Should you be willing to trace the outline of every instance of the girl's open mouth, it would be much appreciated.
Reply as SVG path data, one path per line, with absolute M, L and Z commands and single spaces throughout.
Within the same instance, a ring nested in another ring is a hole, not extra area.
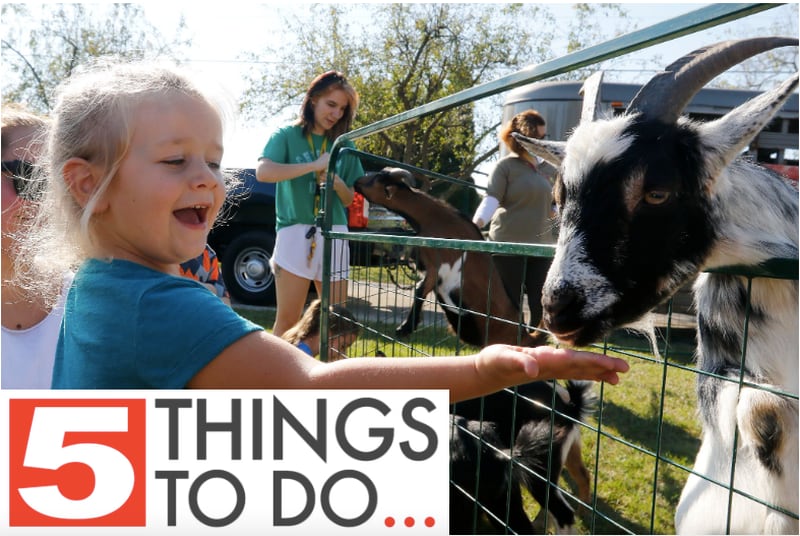
M 174 215 L 181 223 L 192 226 L 199 225 L 205 225 L 207 219 L 208 207 L 206 206 L 197 205 L 195 206 L 189 207 L 177 210 L 173 212 Z

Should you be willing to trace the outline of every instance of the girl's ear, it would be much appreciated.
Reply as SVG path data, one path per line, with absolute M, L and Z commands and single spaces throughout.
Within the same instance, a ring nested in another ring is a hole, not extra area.
M 69 191 L 78 204 L 84 208 L 86 207 L 99 187 L 101 176 L 96 168 L 86 160 L 81 158 L 73 157 L 66 162 L 63 167 L 63 177 Z M 106 207 L 106 203 L 101 200 L 96 203 L 92 213 L 99 213 L 104 211 Z

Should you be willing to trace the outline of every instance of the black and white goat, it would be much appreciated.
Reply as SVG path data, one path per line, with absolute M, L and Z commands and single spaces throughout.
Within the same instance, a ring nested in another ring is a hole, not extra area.
M 497 343 L 516 344 L 523 346 L 536 346 L 546 342 L 546 334 L 538 331 L 529 332 L 520 326 L 520 310 L 509 296 L 497 271 L 492 265 L 491 255 L 479 252 L 466 252 L 454 249 L 419 247 L 419 263 L 426 274 L 416 287 L 413 305 L 406 319 L 396 330 L 399 335 L 409 335 L 420 322 L 424 297 L 434 291 L 451 327 L 465 343 L 480 346 Z M 424 237 L 472 240 L 484 240 L 482 233 L 470 220 L 447 203 L 411 186 L 416 183 L 412 174 L 400 168 L 385 168 L 378 172 L 371 172 L 355 181 L 355 190 L 363 195 L 368 201 L 382 206 L 404 217 L 419 236 Z
M 499 531 L 505 533 L 505 527 L 497 519 L 507 521 L 508 528 L 519 534 L 538 533 L 547 528 L 569 534 L 574 528 L 575 512 L 557 486 L 564 467 L 578 486 L 578 498 L 587 504 L 590 499 L 590 475 L 582 460 L 579 423 L 595 408 L 596 398 L 591 382 L 569 381 L 565 387 L 551 382 L 535 381 L 517 387 L 515 391 L 504 390 L 482 397 L 456 403 L 451 409 L 451 442 L 450 532 L 454 534 L 468 533 L 472 529 L 475 500 L 488 512 L 488 521 Z M 543 508 L 534 524 L 523 508 L 521 487 L 526 489 Z
M 797 76 L 705 125 L 679 116 L 694 94 L 716 75 L 751 56 L 781 46 L 798 46 L 797 38 L 761 38 L 721 43 L 698 50 L 667 67 L 640 90 L 624 115 L 608 120 L 585 116 L 567 142 L 550 142 L 518 137 L 528 150 L 561 167 L 555 194 L 562 218 L 556 254 L 543 291 L 544 322 L 559 340 L 578 346 L 596 340 L 616 327 L 633 323 L 699 273 L 694 287 L 698 322 L 698 404 L 703 427 L 702 444 L 676 510 L 676 530 L 680 533 L 798 533 L 798 281 L 754 278 L 748 306 L 748 278 L 720 273 L 700 273 L 706 269 L 728 265 L 757 265 L 772 257 L 796 258 L 798 254 L 798 190 L 777 174 L 737 156 L 771 119 L 799 84 Z M 747 349 L 742 332 L 749 307 Z

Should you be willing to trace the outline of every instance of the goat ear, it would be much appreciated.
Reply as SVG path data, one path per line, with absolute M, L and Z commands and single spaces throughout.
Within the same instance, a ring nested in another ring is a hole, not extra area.
M 716 176 L 721 170 L 737 157 L 740 153 L 773 117 L 798 86 L 798 76 L 796 75 L 777 87 L 754 98 L 737 107 L 721 118 L 714 121 L 701 125 L 700 132 L 706 146 L 712 148 L 714 157 L 708 159 L 712 176 Z
M 397 189 L 397 186 L 392 184 L 388 184 L 384 186 L 384 193 L 387 200 L 393 199 L 392 198 Z
M 426 192 L 430 189 L 430 181 L 427 177 L 416 175 L 402 168 L 385 168 L 384 170 L 392 180 L 396 180 L 401 182 L 412 188 L 416 188 Z
M 530 138 L 522 135 L 516 132 L 512 132 L 512 136 L 527 150 L 531 153 L 542 158 L 557 167 L 559 167 L 564 159 L 566 154 L 565 150 L 566 142 L 558 141 L 549 141 Z

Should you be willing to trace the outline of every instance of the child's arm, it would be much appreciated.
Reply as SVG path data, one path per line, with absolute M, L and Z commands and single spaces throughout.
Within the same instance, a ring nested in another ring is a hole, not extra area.
M 233 343 L 194 376 L 186 386 L 191 388 L 334 389 L 388 389 L 393 388 L 422 389 L 449 389 L 452 402 L 491 393 L 505 387 L 525 383 L 537 379 L 578 379 L 601 380 L 616 384 L 619 380 L 618 373 L 628 371 L 628 365 L 623 360 L 593 353 L 547 347 L 523 348 L 504 345 L 493 345 L 485 348 L 475 355 L 465 356 L 417 358 L 357 358 L 328 363 L 317 361 L 285 341 L 264 332 L 254 332 Z

